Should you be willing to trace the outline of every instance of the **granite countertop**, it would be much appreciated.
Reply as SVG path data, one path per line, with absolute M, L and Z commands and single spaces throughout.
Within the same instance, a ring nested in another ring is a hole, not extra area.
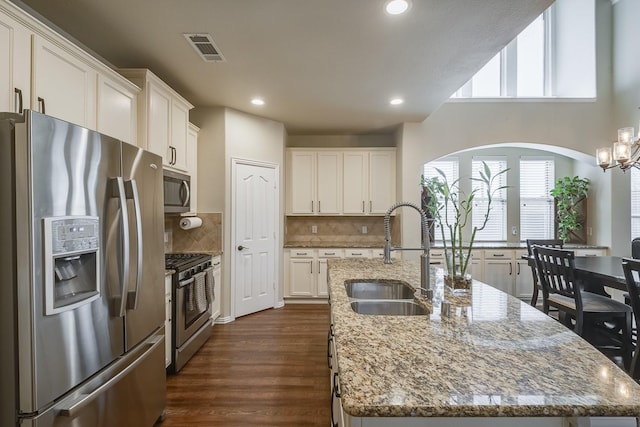
M 342 403 L 345 412 L 355 417 L 503 417 L 628 416 L 640 416 L 640 387 L 630 377 L 584 340 L 540 311 L 490 286 L 474 281 L 470 296 L 453 296 L 444 290 L 441 269 L 432 268 L 432 282 L 435 286 L 434 302 L 422 301 L 432 313 L 428 316 L 386 316 L 357 314 L 352 309 L 343 283 L 351 279 L 388 279 L 403 280 L 414 286 L 419 285 L 419 264 L 401 260 L 387 266 L 378 260 L 349 259 L 330 259 L 328 271 L 334 338 L 336 343 Z M 439 307 L 444 296 L 452 305 L 452 317 L 442 317 Z
M 379 242 L 335 241 L 288 241 L 282 246 L 285 248 L 384 248 L 384 239 Z M 475 242 L 473 246 L 477 249 L 526 249 L 526 242 Z M 568 243 L 564 245 L 564 249 L 608 249 L 608 247 L 595 245 Z M 435 242 L 430 246 L 435 249 L 440 249 L 444 248 L 442 242 Z

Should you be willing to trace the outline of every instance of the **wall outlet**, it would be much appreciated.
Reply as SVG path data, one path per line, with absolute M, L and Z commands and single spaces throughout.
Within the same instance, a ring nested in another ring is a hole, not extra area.
M 588 236 L 592 236 L 593 232 L 593 231 L 592 227 L 587 227 L 587 234 Z
M 317 232 L 317 225 L 312 225 L 311 228 L 311 232 L 312 234 L 316 234 Z
M 361 230 L 362 234 L 367 234 L 368 232 L 368 228 L 365 224 L 364 226 L 362 226 Z
M 164 232 L 164 243 L 168 243 L 169 241 L 169 234 L 168 232 Z
M 518 232 L 517 227 L 518 226 L 512 226 L 511 230 L 511 234 L 514 236 L 516 236 Z

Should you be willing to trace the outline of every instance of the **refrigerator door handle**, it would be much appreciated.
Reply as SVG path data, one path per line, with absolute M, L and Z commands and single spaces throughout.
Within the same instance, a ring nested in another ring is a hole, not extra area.
M 115 180 L 115 196 L 120 200 L 122 229 L 122 246 L 123 262 L 121 280 L 121 299 L 120 304 L 119 317 L 124 317 L 126 308 L 127 296 L 127 283 L 129 275 L 130 254 L 129 223 L 127 207 L 127 201 L 123 177 L 117 177 Z
M 150 347 L 134 361 L 121 371 L 91 392 L 87 394 L 80 394 L 76 400 L 63 406 L 57 407 L 60 416 L 75 418 L 81 410 L 103 394 L 107 390 L 112 387 L 125 377 L 149 356 L 159 345 L 163 344 L 164 334 L 150 339 L 146 343 Z
M 142 281 L 143 261 L 143 246 L 142 223 L 139 194 L 136 181 L 135 179 L 132 179 L 126 183 L 129 190 L 130 187 L 131 197 L 133 201 L 136 227 L 137 253 L 137 264 L 136 283 L 135 292 L 133 296 L 133 300 L 128 307 L 130 309 L 136 309 L 138 305 L 138 298 Z

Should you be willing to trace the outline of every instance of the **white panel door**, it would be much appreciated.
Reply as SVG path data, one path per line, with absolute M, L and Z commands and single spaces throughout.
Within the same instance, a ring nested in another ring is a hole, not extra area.
M 163 157 L 163 165 L 172 166 L 173 157 L 170 148 L 170 125 L 171 103 L 171 94 L 160 87 L 149 83 L 148 90 L 148 114 L 147 145 L 146 149 L 154 153 Z
M 367 179 L 368 171 L 368 154 L 364 152 L 345 152 L 343 156 L 343 212 L 346 214 L 364 214 L 366 209 L 368 209 Z
M 233 243 L 235 247 L 233 253 L 235 305 L 235 313 L 237 317 L 263 310 L 275 306 L 275 297 L 276 235 L 277 211 L 277 185 L 275 168 L 239 163 L 234 163 L 233 173 L 232 214 Z

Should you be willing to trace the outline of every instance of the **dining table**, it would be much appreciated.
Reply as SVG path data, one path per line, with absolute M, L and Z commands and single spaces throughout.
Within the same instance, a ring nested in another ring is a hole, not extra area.
M 582 281 L 586 290 L 591 292 L 609 296 L 604 287 L 612 288 L 626 292 L 627 290 L 626 281 L 622 265 L 623 258 L 618 256 L 576 256 L 574 260 L 575 271 L 575 275 L 577 279 Z M 535 266 L 535 262 L 533 256 L 524 255 L 523 258 L 528 260 L 529 266 Z

